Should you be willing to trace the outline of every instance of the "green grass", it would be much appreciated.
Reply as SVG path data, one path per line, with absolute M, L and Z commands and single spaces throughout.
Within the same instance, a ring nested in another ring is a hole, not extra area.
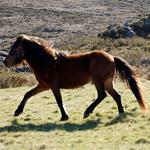
M 1 102 L 0 111 L 0 149 L 19 150 L 48 150 L 52 149 L 57 150 L 71 150 L 69 149 L 95 150 L 102 149 L 107 150 L 111 149 L 130 150 L 146 150 L 150 149 L 150 113 L 143 113 L 140 109 L 136 100 L 132 93 L 124 87 L 122 83 L 116 82 L 116 88 L 122 96 L 123 105 L 125 108 L 125 114 L 119 116 L 116 104 L 109 95 L 101 104 L 97 106 L 93 113 L 87 119 L 83 119 L 83 114 L 86 109 L 96 98 L 96 91 L 93 85 L 89 84 L 82 88 L 70 90 L 62 90 L 62 94 L 70 119 L 64 122 L 60 122 L 60 112 L 53 95 L 51 91 L 47 91 L 31 98 L 27 103 L 24 112 L 19 117 L 13 118 L 13 114 L 26 92 L 32 88 L 24 87 L 0 89 L 0 98 Z M 65 5 L 69 2 L 65 0 L 58 3 L 54 1 L 49 2 L 36 0 L 29 2 L 21 1 L 1 2 L 1 9 L 0 14 L 1 18 L 0 44 L 1 50 L 9 51 L 11 46 L 18 35 L 23 33 L 26 34 L 38 36 L 50 42 L 54 42 L 56 47 L 68 50 L 72 53 L 76 53 L 101 49 L 110 53 L 124 58 L 133 65 L 137 67 L 139 72 L 142 76 L 149 75 L 150 66 L 139 65 L 141 59 L 149 57 L 150 46 L 149 39 L 145 40 L 140 38 L 111 40 L 105 40 L 97 38 L 97 34 L 111 24 L 122 24 L 129 19 L 136 19 L 138 13 L 149 13 L 148 0 L 142 1 L 121 1 L 116 0 L 112 1 L 94 1 L 70 2 L 71 5 Z M 1 73 L 1 87 L 8 85 L 12 82 L 12 87 L 15 86 L 12 79 L 22 80 L 23 75 L 17 75 L 18 78 L 15 78 L 13 73 L 8 75 Z M 144 81 L 147 90 L 150 91 L 150 81 Z M 147 105 L 150 107 L 149 99 L 147 95 Z M 28 80 L 34 83 L 30 77 Z M 7 85 L 5 81 L 10 81 Z
M 101 104 L 97 106 L 93 113 L 87 119 L 83 119 L 83 114 L 85 110 L 92 102 L 96 97 L 96 91 L 93 85 L 89 84 L 81 88 L 70 90 L 61 90 L 65 105 L 68 113 L 70 117 L 68 121 L 59 122 L 60 116 L 60 112 L 53 95 L 51 91 L 47 91 L 37 95 L 29 99 L 27 103 L 24 111 L 19 117 L 13 118 L 13 114 L 15 110 L 21 101 L 24 95 L 27 91 L 31 89 L 30 87 L 20 87 L 16 88 L 0 89 L 1 104 L 0 115 L 1 120 L 0 123 L 0 149 L 23 150 L 50 150 L 48 149 L 61 150 L 80 149 L 84 150 L 91 149 L 95 150 L 99 149 L 110 150 L 108 149 L 133 150 L 145 150 L 150 148 L 150 121 L 149 112 L 145 113 L 141 111 L 136 100 L 133 95 L 129 90 L 125 88 L 123 84 L 117 81 L 115 87 L 122 97 L 122 101 L 125 108 L 126 113 L 122 115 L 118 115 L 117 105 L 109 95 Z M 144 84 L 147 90 L 150 91 L 150 82 L 144 79 Z M 150 109 L 150 104 L 146 96 L 147 104 Z

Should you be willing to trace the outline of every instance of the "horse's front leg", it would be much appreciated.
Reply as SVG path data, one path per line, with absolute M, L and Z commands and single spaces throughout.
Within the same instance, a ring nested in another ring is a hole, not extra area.
M 33 96 L 41 92 L 47 90 L 45 88 L 40 85 L 38 85 L 38 86 L 26 93 L 23 99 L 20 104 L 16 110 L 14 114 L 14 116 L 16 116 L 20 115 L 23 111 L 25 105 L 28 99 Z
M 68 120 L 69 117 L 68 116 L 63 105 L 62 97 L 61 96 L 60 89 L 55 87 L 56 88 L 52 88 L 53 93 L 56 99 L 58 105 L 60 109 L 62 115 L 62 119 L 61 117 L 60 121 Z

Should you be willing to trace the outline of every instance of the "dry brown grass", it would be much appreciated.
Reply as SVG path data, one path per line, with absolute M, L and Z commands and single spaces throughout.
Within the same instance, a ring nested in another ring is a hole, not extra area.
M 36 82 L 34 75 L 30 73 L 21 73 L 9 72 L 1 71 L 0 74 L 0 88 L 5 88 L 14 87 L 29 86 L 35 86 L 33 85 L 37 84 L 37 80 Z

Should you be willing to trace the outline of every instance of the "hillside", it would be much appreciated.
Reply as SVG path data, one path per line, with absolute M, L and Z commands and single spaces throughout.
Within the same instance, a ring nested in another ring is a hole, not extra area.
M 10 46 L 18 35 L 24 33 L 29 35 L 33 35 L 38 36 L 47 40 L 55 43 L 55 47 L 58 47 L 62 45 L 71 44 L 76 44 L 76 38 L 83 38 L 92 36 L 96 36 L 101 31 L 105 29 L 110 25 L 115 24 L 121 24 L 128 20 L 134 20 L 138 19 L 138 14 L 143 14 L 150 13 L 150 0 L 111 0 L 113 1 L 105 0 L 93 0 L 95 1 L 87 0 L 74 1 L 70 0 L 41 0 L 31 0 L 33 1 L 23 0 L 25 1 L 19 0 L 15 1 L 15 0 L 10 1 L 8 0 L 1 0 L 0 3 L 0 50 L 9 51 Z

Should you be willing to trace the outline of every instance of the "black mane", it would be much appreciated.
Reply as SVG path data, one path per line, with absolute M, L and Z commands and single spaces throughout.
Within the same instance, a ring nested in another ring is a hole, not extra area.
M 27 57 L 32 57 L 32 59 L 35 59 L 43 63 L 51 63 L 53 66 L 56 62 L 57 63 L 64 58 L 68 56 L 68 53 L 63 51 L 59 51 L 51 48 L 52 47 L 48 45 L 47 42 L 37 37 L 32 37 L 28 36 L 31 38 L 25 39 L 24 39 L 23 43 L 22 41 L 22 45 L 26 51 L 27 55 Z

